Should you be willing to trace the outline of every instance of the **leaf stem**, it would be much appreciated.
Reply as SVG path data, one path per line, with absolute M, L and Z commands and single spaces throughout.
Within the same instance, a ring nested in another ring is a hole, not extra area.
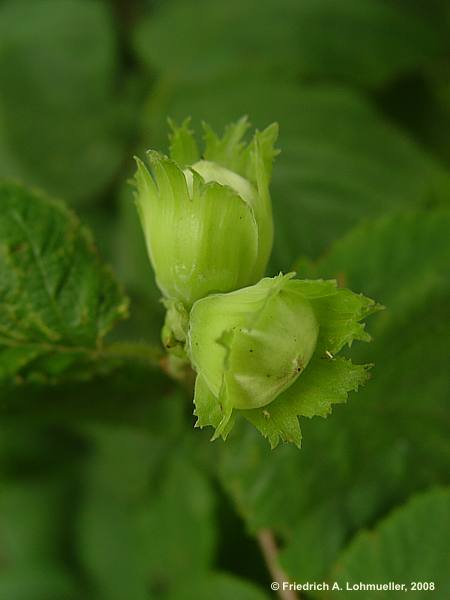
M 280 564 L 278 558 L 278 549 L 273 532 L 269 529 L 261 529 L 257 534 L 257 539 L 259 544 L 268 569 L 274 582 L 279 584 L 278 595 L 281 600 L 301 600 L 299 595 L 295 591 L 287 589 L 283 589 L 283 583 L 289 582 L 289 579 L 286 573 Z

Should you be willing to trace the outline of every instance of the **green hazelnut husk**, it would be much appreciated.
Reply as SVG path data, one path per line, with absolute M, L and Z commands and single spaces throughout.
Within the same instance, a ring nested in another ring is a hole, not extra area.
M 307 366 L 314 352 L 318 338 L 319 326 L 312 305 L 298 290 L 292 274 L 270 278 L 264 278 L 255 285 L 226 294 L 216 294 L 195 302 L 190 314 L 187 347 L 188 354 L 199 379 L 197 392 L 207 389 L 211 402 L 217 402 L 223 411 L 223 427 L 234 409 L 252 409 L 268 405 L 280 394 L 296 381 Z

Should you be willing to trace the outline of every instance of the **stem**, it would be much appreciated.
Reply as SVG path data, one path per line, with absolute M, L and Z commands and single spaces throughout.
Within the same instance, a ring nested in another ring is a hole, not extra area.
M 290 581 L 286 573 L 278 561 L 278 549 L 273 532 L 269 529 L 261 529 L 257 534 L 257 539 L 261 549 L 265 562 L 274 582 L 278 582 L 279 586 L 278 595 L 281 600 L 301 600 L 299 595 L 295 591 L 283 589 L 283 583 Z

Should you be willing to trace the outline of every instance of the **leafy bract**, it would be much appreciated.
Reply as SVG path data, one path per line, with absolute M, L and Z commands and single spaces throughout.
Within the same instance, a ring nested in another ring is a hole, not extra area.
M 361 321 L 370 314 L 380 308 L 374 301 L 345 289 L 339 289 L 335 281 L 289 280 L 276 278 L 261 280 L 273 286 L 266 290 L 272 294 L 294 293 L 309 301 L 318 323 L 319 332 L 312 360 L 289 387 L 284 386 L 270 403 L 257 408 L 240 409 L 230 394 L 232 387 L 227 378 L 227 365 L 232 362 L 234 340 L 217 339 L 215 343 L 228 347 L 228 355 L 225 351 L 223 370 L 226 393 L 218 392 L 208 379 L 209 371 L 199 370 L 195 400 L 198 426 L 212 425 L 224 439 L 230 431 L 231 411 L 247 419 L 267 437 L 272 447 L 276 446 L 280 440 L 293 442 L 300 447 L 301 437 L 298 416 L 328 416 L 333 403 L 345 402 L 349 391 L 358 389 L 368 378 L 367 365 L 354 365 L 348 360 L 333 356 L 346 345 L 350 346 L 354 340 L 370 340 Z M 192 313 L 199 322 L 196 328 L 211 327 L 203 309 L 216 300 L 218 308 L 211 307 L 221 315 L 221 305 L 235 299 L 239 302 L 243 291 L 232 294 L 213 296 L 194 305 Z M 249 311 L 252 306 L 245 295 L 245 303 L 238 307 L 240 311 Z M 272 317 L 282 330 L 282 314 Z M 191 343 L 199 343 L 195 334 L 194 322 L 191 334 Z M 263 357 L 258 357 L 260 367 L 269 370 Z M 214 362 L 215 386 L 219 385 L 217 367 Z M 248 380 L 249 375 L 243 371 L 235 377 Z M 251 332 L 251 326 L 239 324 L 242 330 Z M 205 350 L 193 348 L 194 357 Z M 272 348 L 277 353 L 276 360 L 281 360 L 282 353 Z M 254 341 L 251 353 L 254 349 L 258 359 L 257 345 Z M 247 289 L 255 294 L 258 286 Z M 257 336 L 268 334 L 267 328 Z M 290 324 L 288 330 L 295 331 L 294 325 Z M 226 406 L 222 406 L 225 398 L 229 398 Z M 266 301 L 268 310 L 271 296 Z M 295 315 L 295 304 L 290 309 Z M 242 364 L 246 357 L 239 358 Z M 200 366 L 206 363 L 200 359 Z M 215 350 L 211 349 L 211 358 Z
M 415 598 L 428 598 L 432 595 L 445 595 L 450 585 L 450 578 L 448 568 L 448 558 L 450 551 L 450 490 L 436 488 L 417 496 L 404 505 L 398 508 L 371 531 L 360 533 L 338 559 L 330 575 L 331 579 L 346 589 L 360 583 L 385 584 L 392 582 L 405 585 L 407 591 Z M 374 592 L 377 597 L 389 599 L 399 597 L 406 592 L 389 590 Z M 368 590 L 351 590 L 351 597 L 362 600 L 368 598 Z M 336 591 L 322 596 L 328 598 L 340 598 L 340 593 Z M 425 555 L 416 550 L 420 547 L 428 548 Z M 418 587 L 413 591 L 413 582 L 418 583 Z
M 102 340 L 117 320 L 127 315 L 127 301 L 111 273 L 100 261 L 90 235 L 74 215 L 62 205 L 13 183 L 1 183 L 0 191 L 0 381 L 4 383 L 27 380 L 53 381 L 66 376 L 87 376 L 102 365 Z
M 222 138 L 204 123 L 204 150 L 200 155 L 194 135 L 186 118 L 180 126 L 171 121 L 170 149 L 171 159 L 153 150 L 147 152 L 149 168 L 137 158 L 137 171 L 134 181 L 136 188 L 136 203 L 145 237 L 149 256 L 154 269 L 158 285 L 166 299 L 181 302 L 188 309 L 197 300 L 211 293 L 235 290 L 258 281 L 264 274 L 272 247 L 273 237 L 272 211 L 269 190 L 273 159 L 277 153 L 274 146 L 278 133 L 277 125 L 273 124 L 261 132 L 256 131 L 248 145 L 242 139 L 250 124 L 244 117 L 226 128 Z
M 201 385 L 196 387 L 194 403 L 199 402 L 200 410 L 195 411 L 200 417 L 198 425 L 202 423 L 202 411 L 204 400 L 199 397 L 207 385 L 213 396 L 207 395 L 207 401 L 212 402 L 223 416 L 215 434 L 216 438 L 225 430 L 234 409 L 248 409 L 266 406 L 295 381 L 308 365 L 316 348 L 319 326 L 312 305 L 304 295 L 298 293 L 296 280 L 292 280 L 294 273 L 270 278 L 264 278 L 255 285 L 227 294 L 215 294 L 196 302 L 191 311 L 189 320 L 188 351 L 191 362 L 198 375 Z
M 245 143 L 245 134 L 251 126 L 246 116 L 233 123 L 226 126 L 222 137 L 218 136 L 212 128 L 205 123 L 203 124 L 205 145 L 204 158 L 216 162 L 241 175 L 256 185 L 259 192 L 263 186 L 267 186 L 271 177 L 273 160 L 280 153 L 274 146 L 278 136 L 278 126 L 275 122 L 261 132 L 257 131 L 249 143 Z
M 136 178 L 136 202 L 146 240 L 148 252 L 154 269 L 158 285 L 166 298 L 180 301 L 189 308 L 195 300 L 215 290 L 226 291 L 240 287 L 253 279 L 255 265 L 258 258 L 258 228 L 253 210 L 237 192 L 216 182 L 205 182 L 195 171 L 190 172 L 192 183 L 190 187 L 183 171 L 175 162 L 155 152 L 150 152 L 148 158 L 154 173 L 155 180 L 145 165 L 139 160 Z M 236 244 L 229 244 L 231 236 L 236 236 Z
M 300 448 L 301 440 L 301 433 L 298 417 L 328 416 L 331 412 L 333 404 L 346 402 L 349 392 L 358 390 L 368 379 L 368 365 L 355 365 L 349 360 L 338 358 L 332 359 L 317 359 L 309 365 L 302 376 L 287 390 L 268 407 L 264 409 L 255 409 L 241 414 L 257 427 L 268 440 L 272 448 L 278 445 L 279 441 L 293 442 Z

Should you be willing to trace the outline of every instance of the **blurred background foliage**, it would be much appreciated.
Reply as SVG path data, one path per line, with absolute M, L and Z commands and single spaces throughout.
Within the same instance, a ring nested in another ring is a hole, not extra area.
M 435 580 L 442 593 L 450 584 L 443 559 L 449 553 L 449 497 L 448 378 L 450 223 L 450 6 L 447 0 L 77 0 L 0 0 L 0 177 L 18 180 L 67 202 L 91 228 L 102 253 L 131 297 L 131 317 L 117 328 L 113 338 L 158 343 L 162 313 L 127 181 L 134 170 L 132 156 L 150 147 L 167 149 L 167 116 L 179 121 L 189 114 L 197 127 L 203 119 L 217 129 L 246 113 L 259 129 L 276 119 L 281 127 L 272 191 L 277 236 L 269 273 L 295 268 L 301 277 L 336 277 L 340 283 L 382 301 L 388 309 L 368 322 L 374 343 L 351 351 L 356 360 L 375 363 L 372 381 L 328 419 L 303 423 L 303 450 L 285 446 L 272 451 L 258 434 L 243 424 L 225 443 L 208 444 L 208 432 L 193 431 L 190 397 L 156 369 L 137 363 L 84 383 L 44 386 L 38 383 L 0 388 L 0 600 L 173 600 L 216 599 L 261 600 L 269 597 L 269 576 L 256 541 L 259 530 L 271 529 L 280 545 L 280 561 L 292 580 Z

